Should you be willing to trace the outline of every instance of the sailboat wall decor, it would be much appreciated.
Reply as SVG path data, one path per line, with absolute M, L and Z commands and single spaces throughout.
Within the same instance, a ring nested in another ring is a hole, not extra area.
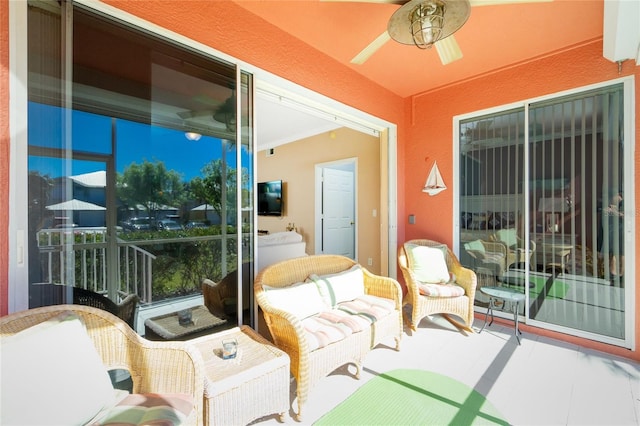
M 439 169 L 435 161 L 434 164 L 428 176 L 424 187 L 422 191 L 432 196 L 437 194 L 441 192 L 447 188 L 440 173 Z

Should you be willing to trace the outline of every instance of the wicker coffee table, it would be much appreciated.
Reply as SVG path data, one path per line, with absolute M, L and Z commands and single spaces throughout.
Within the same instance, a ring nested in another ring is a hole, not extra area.
M 150 340 L 185 340 L 200 336 L 204 334 L 211 334 L 216 328 L 225 326 L 228 320 L 212 315 L 205 306 L 197 306 L 191 309 L 192 320 L 187 324 L 180 324 L 177 312 L 172 313 L 145 320 L 145 337 Z
M 204 411 L 205 425 L 244 425 L 261 417 L 272 414 L 278 414 L 281 422 L 290 406 L 290 360 L 287 354 L 274 346 L 248 326 L 241 326 L 189 341 L 201 352 L 205 364 Z M 231 359 L 222 359 L 222 340 L 235 339 L 238 344 L 236 357 Z

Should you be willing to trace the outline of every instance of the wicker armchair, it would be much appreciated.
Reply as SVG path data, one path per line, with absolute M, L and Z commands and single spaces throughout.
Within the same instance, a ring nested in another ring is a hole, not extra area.
M 198 351 L 183 342 L 151 342 L 139 336 L 124 322 L 110 313 L 94 307 L 75 305 L 54 305 L 22 311 L 0 318 L 0 338 L 9 336 L 54 317 L 66 311 L 71 311 L 81 317 L 106 369 L 127 369 L 133 380 L 133 393 L 179 393 L 191 395 L 196 404 L 189 420 L 189 424 L 198 425 L 203 424 L 203 403 L 204 369 L 202 357 Z
M 505 244 L 497 241 L 474 240 L 463 244 L 463 249 L 460 260 L 465 267 L 469 267 L 475 271 L 478 268 L 485 268 L 492 272 L 495 277 L 500 277 L 507 271 L 507 254 L 508 250 Z
M 32 288 L 30 295 L 31 301 L 30 308 L 53 305 L 70 303 L 69 296 L 69 291 L 71 291 L 72 304 L 89 306 L 104 310 L 115 315 L 127 323 L 131 328 L 135 330 L 135 325 L 137 306 L 139 299 L 137 295 L 133 294 L 127 295 L 120 303 L 116 303 L 103 295 L 83 288 L 48 283 L 44 284 L 35 284 Z
M 300 319 L 294 315 L 271 305 L 262 286 L 283 288 L 304 281 L 312 274 L 324 275 L 346 271 L 357 264 L 352 259 L 337 255 L 313 255 L 283 261 L 264 268 L 258 275 L 254 283 L 254 293 L 272 337 L 276 346 L 288 354 L 291 361 L 291 371 L 297 382 L 298 413 L 296 417 L 300 421 L 302 414 L 302 407 L 308 397 L 309 389 L 320 380 L 342 365 L 353 363 L 357 369 L 355 378 L 359 378 L 360 366 L 363 359 L 372 348 L 386 338 L 394 338 L 398 351 L 403 329 L 402 309 L 402 292 L 399 283 L 394 279 L 375 275 L 363 268 L 365 293 L 394 301 L 396 312 L 374 323 L 370 330 L 354 333 L 342 340 L 311 351 L 305 330 Z
M 202 292 L 205 305 L 212 314 L 220 318 L 233 318 L 237 313 L 237 285 L 238 275 L 237 271 L 233 271 L 223 278 L 217 283 L 207 278 L 203 279 L 202 284 Z M 251 279 L 253 275 L 253 265 L 250 261 L 242 264 L 242 296 L 243 310 L 250 310 L 250 293 Z
M 527 258 L 527 253 L 524 239 L 520 238 L 517 234 L 517 230 L 514 228 L 509 228 L 496 231 L 490 238 L 494 241 L 503 243 L 508 247 L 507 260 L 507 270 L 513 265 L 525 265 Z M 536 250 L 536 243 L 532 239 L 529 243 L 529 249 L 528 256 L 530 260 L 534 251 Z
M 439 242 L 423 239 L 409 240 L 404 244 L 413 244 L 434 247 L 446 248 L 445 258 L 449 272 L 453 273 L 456 278 L 456 284 L 465 289 L 465 295 L 458 297 L 436 297 L 421 295 L 419 288 L 419 282 L 414 273 L 409 267 L 406 252 L 404 246 L 400 249 L 398 256 L 399 265 L 404 277 L 408 290 L 403 304 L 412 306 L 411 327 L 414 332 L 421 320 L 428 315 L 441 314 L 457 328 L 473 332 L 472 326 L 474 315 L 474 304 L 477 282 L 476 274 L 472 270 L 462 266 L 453 252 L 445 245 Z M 458 316 L 463 320 L 463 324 L 451 318 L 449 314 Z

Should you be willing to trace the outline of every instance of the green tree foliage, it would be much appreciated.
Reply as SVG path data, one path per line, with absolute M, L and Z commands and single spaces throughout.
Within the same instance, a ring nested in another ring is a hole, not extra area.
M 203 178 L 197 177 L 191 180 L 189 184 L 189 190 L 193 198 L 212 207 L 212 208 L 221 218 L 223 207 L 226 208 L 227 217 L 235 215 L 236 195 L 236 169 L 232 167 L 228 167 L 222 159 L 215 159 L 204 166 L 201 170 Z M 242 183 L 248 182 L 248 174 L 245 168 L 242 171 Z M 223 197 L 222 193 L 223 189 L 222 181 L 226 182 L 225 193 L 226 202 L 223 205 Z
M 151 162 L 144 160 L 142 164 L 133 163 L 125 169 L 122 175 L 118 175 L 117 180 L 118 196 L 127 206 L 143 205 L 152 217 L 156 217 L 156 212 L 164 206 L 179 206 L 184 199 L 184 186 L 181 175 L 173 170 L 167 170 L 162 161 Z

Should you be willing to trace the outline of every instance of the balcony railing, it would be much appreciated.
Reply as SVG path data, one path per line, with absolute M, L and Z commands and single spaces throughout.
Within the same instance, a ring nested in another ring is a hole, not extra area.
M 145 239 L 149 235 L 132 235 L 136 240 L 116 239 L 116 247 L 110 247 L 105 226 L 44 229 L 38 232 L 37 237 L 43 281 L 80 287 L 102 294 L 108 294 L 112 286 L 121 298 L 129 294 L 137 294 L 141 303 L 146 304 L 164 299 L 178 297 L 198 292 L 202 276 L 217 280 L 226 275 L 228 270 L 232 270 L 236 257 L 235 241 L 238 237 L 234 234 L 209 234 L 181 231 L 175 235 L 159 234 L 150 239 Z M 116 265 L 109 264 L 112 250 Z M 244 235 L 248 242 L 249 236 Z
M 43 272 L 43 282 L 57 283 L 81 287 L 102 294 L 107 294 L 109 290 L 107 276 L 107 255 L 108 246 L 105 227 L 89 227 L 82 228 L 42 229 L 37 234 L 38 247 L 41 254 L 41 264 Z M 122 240 L 118 239 L 117 243 L 118 263 L 117 268 L 119 280 L 117 287 L 117 291 L 119 295 L 137 294 L 143 304 L 152 302 L 153 262 L 155 255 L 139 247 Z

